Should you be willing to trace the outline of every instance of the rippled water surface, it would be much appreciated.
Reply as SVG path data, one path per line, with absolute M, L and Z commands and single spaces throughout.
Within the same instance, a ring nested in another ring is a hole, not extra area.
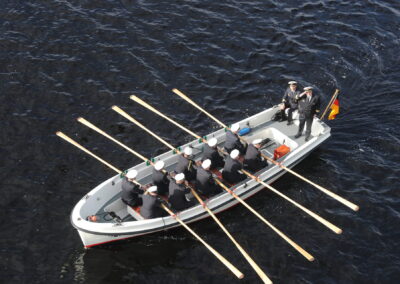
M 315 262 L 308 262 L 261 222 L 242 207 L 238 206 L 220 215 L 221 220 L 275 283 L 398 283 L 400 276 L 400 203 L 399 199 L 400 97 L 400 3 L 396 1 L 233 1 L 64 0 L 12 1 L 2 0 L 0 12 L 0 104 L 1 197 L 0 283 L 140 283 L 209 283 L 236 282 L 235 277 L 198 242 L 184 230 L 178 229 L 84 251 L 78 235 L 69 222 L 69 215 L 76 202 L 92 188 L 113 174 L 110 170 L 58 138 L 54 133 L 61 130 L 118 167 L 127 168 L 141 161 L 74 121 L 79 116 L 83 116 L 144 155 L 151 156 L 168 150 L 157 141 L 109 109 L 112 104 L 119 105 L 175 145 L 191 140 L 189 136 L 130 101 L 128 96 L 134 93 L 203 136 L 219 126 L 173 94 L 171 88 L 179 88 L 227 124 L 259 112 L 279 102 L 288 80 L 298 80 L 302 86 L 313 85 L 325 105 L 336 88 L 340 89 L 341 115 L 331 123 L 333 137 L 295 168 L 298 172 L 360 205 L 360 211 L 356 214 L 293 176 L 287 176 L 275 183 L 275 187 L 342 228 L 344 233 L 337 236 L 283 200 L 265 191 L 248 200 L 250 204 L 284 232 L 315 256 Z M 215 224 L 208 220 L 193 224 L 195 230 L 246 274 L 243 283 L 257 283 L 260 279 Z

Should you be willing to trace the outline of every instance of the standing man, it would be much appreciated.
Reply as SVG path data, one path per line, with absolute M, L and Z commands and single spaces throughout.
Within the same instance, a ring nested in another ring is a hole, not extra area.
M 136 178 L 138 172 L 135 170 L 130 170 L 125 176 L 122 181 L 122 193 L 121 198 L 124 203 L 132 207 L 142 206 L 142 198 L 141 196 L 143 192 L 139 185 L 135 183 L 134 182 Z
M 314 118 L 320 111 L 320 99 L 318 95 L 313 94 L 313 87 L 305 87 L 304 92 L 300 94 L 298 98 L 299 120 L 300 120 L 298 132 L 295 136 L 296 139 L 301 136 L 306 123 L 306 134 L 305 141 L 311 140 L 310 139 L 312 123 Z
M 160 160 L 161 161 L 157 161 L 154 165 L 152 176 L 153 184 L 157 186 L 157 193 L 161 195 L 168 195 L 169 181 L 167 172 L 164 173 L 162 170 L 164 169 L 165 164 L 164 162 Z
M 224 161 L 222 156 L 218 153 L 217 144 L 218 143 L 217 139 L 213 137 L 204 145 L 203 155 L 202 160 L 204 161 L 208 159 L 212 160 L 211 161 L 211 169 L 215 169 L 220 168 L 224 166 Z
M 267 166 L 268 166 L 268 163 L 261 156 L 260 148 L 262 147 L 262 139 L 256 139 L 248 146 L 244 160 L 244 162 L 245 168 L 254 173 Z
M 287 121 L 288 119 L 287 125 L 289 125 L 293 124 L 292 115 L 293 111 L 297 109 L 298 107 L 297 97 L 300 95 L 300 91 L 297 90 L 297 82 L 295 81 L 291 81 L 287 84 L 289 84 L 289 86 L 286 90 L 283 97 L 282 102 L 281 117 L 280 121 L 284 121 L 285 115 L 285 109 L 288 108 L 288 116 Z
M 234 123 L 231 127 L 226 133 L 226 138 L 224 146 L 225 150 L 229 153 L 231 153 L 231 151 L 235 149 L 239 150 L 240 154 L 244 155 L 246 151 L 247 145 L 245 147 L 240 141 L 240 137 L 239 139 L 238 133 L 240 129 L 239 123 Z

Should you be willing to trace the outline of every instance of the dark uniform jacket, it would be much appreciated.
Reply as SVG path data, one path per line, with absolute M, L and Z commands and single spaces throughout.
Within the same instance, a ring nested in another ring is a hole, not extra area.
M 169 201 L 172 207 L 177 210 L 183 210 L 191 206 L 193 204 L 192 203 L 186 200 L 185 195 L 186 194 L 190 193 L 190 189 L 186 188 L 184 184 L 177 184 L 174 179 L 173 181 L 172 178 L 169 185 Z
M 211 173 L 201 167 L 199 167 L 197 171 L 196 188 L 200 193 L 207 196 L 215 194 L 219 192 L 220 192 L 220 187 L 216 185 Z
M 185 179 L 189 181 L 192 181 L 196 179 L 196 170 L 194 167 L 195 162 L 193 160 L 185 158 L 182 153 L 182 155 L 179 155 L 177 166 L 176 165 L 175 171 L 178 173 L 184 173 L 185 175 Z
M 143 202 L 143 204 L 140 210 L 140 213 L 144 218 L 149 219 L 164 216 L 164 211 L 161 207 L 161 203 L 159 199 L 159 197 L 150 195 L 151 194 L 145 194 L 142 196 Z
M 245 154 L 246 150 L 245 146 L 241 143 L 239 137 L 231 131 L 228 130 L 226 133 L 226 138 L 224 146 L 229 155 L 233 149 L 237 149 L 243 155 Z
M 293 109 L 297 109 L 298 105 L 297 97 L 300 93 L 301 92 L 297 90 L 293 92 L 290 88 L 291 87 L 288 87 L 285 92 L 283 97 L 282 102 L 286 104 L 284 105 Z
M 141 196 L 143 192 L 140 188 L 140 186 L 134 183 L 129 181 L 125 176 L 122 181 L 122 186 L 121 184 L 122 189 L 122 193 L 121 198 L 124 203 L 132 207 L 136 207 L 141 205 L 142 204 L 142 200 Z
M 164 173 L 153 168 L 152 178 L 153 180 L 153 184 L 157 186 L 157 192 L 161 195 L 167 195 L 168 193 L 169 182 L 169 178 L 167 177 L 167 173 Z
M 204 147 L 202 160 L 210 159 L 211 161 L 211 168 L 219 168 L 224 166 L 224 162 L 223 157 L 220 156 L 217 149 L 211 147 L 207 144 L 205 144 Z
M 320 99 L 318 95 L 312 94 L 311 99 L 309 102 L 308 97 L 305 93 L 303 96 L 299 97 L 298 102 L 298 108 L 300 119 L 304 119 L 311 118 L 317 113 L 319 112 L 320 108 Z
M 244 161 L 244 164 L 246 168 L 253 172 L 256 172 L 261 169 L 267 166 L 267 162 L 262 159 L 260 151 L 252 144 L 250 144 L 247 149 Z
M 240 170 L 243 168 L 242 164 L 237 160 L 232 159 L 230 156 L 227 156 L 225 164 L 224 169 L 222 173 L 223 178 L 228 182 L 232 184 L 234 184 L 246 179 L 247 176 L 238 172 Z

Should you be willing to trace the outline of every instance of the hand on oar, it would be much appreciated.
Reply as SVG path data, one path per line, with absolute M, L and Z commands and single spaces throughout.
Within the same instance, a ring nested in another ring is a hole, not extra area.
M 244 276 L 242 272 L 241 272 L 220 254 L 207 243 L 174 214 L 164 205 L 162 205 L 163 208 L 194 236 L 211 252 L 233 273 L 241 280 Z M 120 170 L 99 157 L 66 135 L 59 131 L 55 134 L 88 154 L 112 169 L 119 174 L 123 174 L 123 171 Z M 134 180 L 135 184 L 142 185 L 135 180 Z M 271 283 L 273 282 L 268 282 Z
M 360 210 L 358 206 L 326 189 L 321 186 L 317 185 L 314 183 L 303 177 L 301 179 L 311 184 L 326 194 L 333 198 L 352 209 L 352 210 L 356 211 Z M 227 128 L 227 126 L 217 119 L 191 100 L 185 95 L 177 89 L 173 89 L 173 92 L 194 106 L 200 110 L 212 119 L 222 126 L 222 127 Z M 288 168 L 284 167 L 281 167 L 285 170 L 291 173 L 300 178 L 301 175 L 297 174 L 294 174 L 294 171 L 288 171 Z M 245 138 L 239 137 L 242 140 L 246 142 Z M 336 96 L 339 91 L 340 90 L 336 90 L 335 94 Z

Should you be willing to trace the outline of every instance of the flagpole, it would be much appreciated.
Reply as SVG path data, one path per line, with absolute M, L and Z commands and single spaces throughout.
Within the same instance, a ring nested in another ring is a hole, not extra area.
M 322 115 L 320 118 L 320 120 L 323 120 L 328 110 L 331 106 L 337 97 L 339 93 L 339 89 L 336 89 L 336 90 L 327 106 Z

